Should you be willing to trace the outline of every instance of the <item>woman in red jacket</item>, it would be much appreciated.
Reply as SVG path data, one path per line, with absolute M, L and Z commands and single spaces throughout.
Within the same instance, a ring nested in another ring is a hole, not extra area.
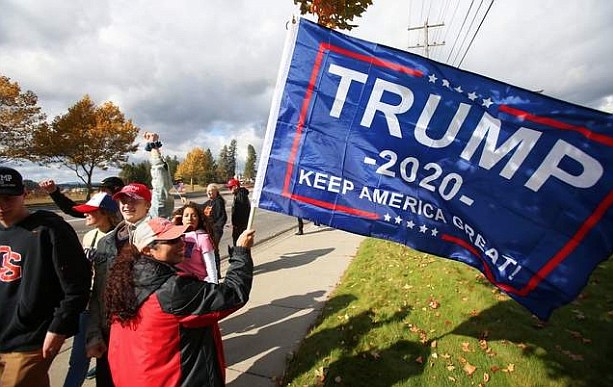
M 133 236 L 133 245 L 139 252 L 120 255 L 111 267 L 106 288 L 106 304 L 111 326 L 108 358 L 114 383 L 117 387 L 128 386 L 223 386 L 225 382 L 225 364 L 218 321 L 241 307 L 247 302 L 253 280 L 253 263 L 249 252 L 254 240 L 254 230 L 247 230 L 241 235 L 223 283 L 217 284 L 200 281 L 194 277 L 178 275 L 174 266 L 183 260 L 184 244 L 182 238 L 187 226 L 174 225 L 166 219 L 154 218 L 138 226 Z

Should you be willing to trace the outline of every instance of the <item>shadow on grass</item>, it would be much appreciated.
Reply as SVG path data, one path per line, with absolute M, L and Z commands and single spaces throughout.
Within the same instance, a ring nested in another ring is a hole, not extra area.
M 430 347 L 413 342 L 401 339 L 385 347 L 378 346 L 372 349 L 359 350 L 365 346 L 364 341 L 371 331 L 389 324 L 397 324 L 409 315 L 410 309 L 406 308 L 385 319 L 375 319 L 375 314 L 369 310 L 350 317 L 334 327 L 324 329 L 311 334 L 302 342 L 300 349 L 300 359 L 290 362 L 283 385 L 291 384 L 297 376 L 311 372 L 319 366 L 322 370 L 318 376 L 317 385 L 377 386 L 388 386 L 412 376 L 423 372 L 423 366 L 414 360 L 421 357 L 426 360 L 430 353 Z M 331 298 L 326 307 L 325 315 L 334 315 L 348 305 L 352 298 L 345 296 Z
M 575 302 L 555 311 L 548 323 L 541 323 L 518 304 L 511 300 L 499 303 L 462 323 L 450 333 L 484 339 L 490 342 L 506 340 L 521 347 L 523 356 L 538 359 L 546 368 L 549 376 L 552 380 L 573 379 L 573 386 L 613 386 L 613 345 L 613 262 L 607 262 L 599 267 L 592 275 L 589 284 Z

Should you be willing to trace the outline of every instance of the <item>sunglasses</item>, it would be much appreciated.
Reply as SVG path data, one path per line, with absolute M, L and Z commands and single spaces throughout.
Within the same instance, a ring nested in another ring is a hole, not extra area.
M 178 242 L 183 242 L 183 236 L 181 236 L 179 237 L 174 239 L 168 240 L 164 240 L 156 241 L 156 244 L 161 244 L 172 245 L 180 243 Z

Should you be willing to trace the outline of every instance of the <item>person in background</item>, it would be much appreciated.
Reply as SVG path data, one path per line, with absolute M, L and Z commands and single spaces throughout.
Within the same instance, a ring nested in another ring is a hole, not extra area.
M 85 219 L 86 226 L 94 227 L 83 236 L 82 244 L 86 256 L 91 262 L 95 254 L 97 244 L 99 240 L 115 228 L 122 218 L 119 212 L 119 207 L 109 194 L 103 192 L 99 192 L 93 196 L 87 203 L 79 205 L 73 207 L 74 210 L 85 215 Z M 80 387 L 83 383 L 88 373 L 90 361 L 86 354 L 86 331 L 90 314 L 88 309 L 80 314 L 79 327 L 79 331 L 75 336 L 73 340 L 69 363 L 69 368 L 64 383 L 64 387 Z
M 218 283 L 218 275 L 216 267 L 215 254 L 215 246 L 212 238 L 213 232 L 213 227 L 211 219 L 205 216 L 202 212 L 199 206 L 195 203 L 189 203 L 173 212 L 173 223 L 177 225 L 187 225 L 189 226 L 184 236 L 185 250 L 185 257 L 184 261 L 176 265 L 177 269 L 181 272 L 187 273 L 196 276 L 198 279 L 214 283 Z
M 184 259 L 184 244 L 182 235 L 188 225 L 174 225 L 166 219 L 155 218 L 139 224 L 134 234 L 133 243 L 137 251 L 129 250 L 122 252 L 111 269 L 106 289 L 106 298 L 111 328 L 110 334 L 109 361 L 114 381 L 117 387 L 145 386 L 150 387 L 185 386 L 225 386 L 225 363 L 218 321 L 236 311 L 248 301 L 253 279 L 253 263 L 250 253 L 254 240 L 254 230 L 247 230 L 239 238 L 224 282 L 217 284 L 200 281 L 194 277 L 178 275 L 174 267 Z M 155 342 L 155 350 L 150 346 Z
M 302 218 L 301 217 L 297 217 L 298 227 L 298 231 L 294 234 L 297 235 L 303 235 L 304 227 L 304 223 Z
M 113 195 L 113 199 L 118 201 L 120 210 L 123 220 L 115 229 L 101 239 L 97 246 L 97 250 L 94 256 L 94 267 L 95 271 L 90 308 L 91 316 L 88 324 L 86 349 L 88 357 L 96 357 L 96 387 L 114 386 L 108 365 L 107 350 L 109 341 L 109 328 L 107 324 L 106 309 L 104 303 L 104 289 L 106 285 L 108 271 L 118 254 L 131 248 L 129 242 L 134 231 L 139 224 L 149 219 L 162 215 L 170 217 L 174 208 L 174 200 L 170 197 L 169 192 L 172 187 L 169 171 L 162 158 L 160 149 L 162 145 L 157 134 L 146 132 L 145 137 L 147 144 L 146 149 L 150 150 L 150 157 L 153 193 L 145 185 L 138 183 L 130 183 Z
M 229 180 L 226 186 L 234 196 L 231 213 L 232 231 L 232 237 L 234 247 L 239 236 L 247 227 L 251 208 L 250 200 L 248 196 L 250 192 L 245 188 L 240 186 L 240 181 L 234 178 Z
M 48 193 L 54 202 L 61 211 L 71 216 L 78 218 L 85 218 L 84 214 L 78 211 L 74 210 L 74 206 L 78 204 L 62 193 L 54 182 L 54 180 L 44 180 L 39 183 L 39 186 Z M 109 194 L 111 196 L 120 190 L 125 184 L 119 177 L 113 176 L 103 179 L 100 185 L 100 191 Z
M 223 234 L 223 230 L 227 221 L 227 215 L 225 207 L 225 199 L 220 195 L 218 186 L 212 183 L 207 186 L 207 195 L 209 199 L 203 204 L 203 211 L 205 216 L 211 218 L 213 222 L 213 242 L 216 247 L 215 252 L 217 272 L 220 278 L 220 260 L 219 245 Z
M 77 332 L 80 314 L 88 304 L 91 270 L 78 238 L 71 226 L 58 215 L 48 211 L 39 210 L 31 213 L 25 205 L 25 190 L 21 174 L 16 169 L 0 167 L 0 249 L 3 259 L 0 263 L 0 386 L 50 386 L 48 369 L 66 339 Z

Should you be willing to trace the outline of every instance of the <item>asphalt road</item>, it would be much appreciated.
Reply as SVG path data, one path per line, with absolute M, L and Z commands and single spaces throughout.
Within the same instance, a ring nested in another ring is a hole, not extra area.
M 293 227 L 297 227 L 297 222 L 296 218 L 286 215 L 256 208 L 256 211 L 253 225 L 256 231 L 256 244 L 269 239 L 286 231 Z M 227 245 L 232 245 L 230 219 L 232 200 L 231 194 L 223 194 L 226 201 L 226 209 L 228 216 L 228 221 L 220 245 L 220 253 L 222 257 L 227 256 Z M 90 228 L 85 225 L 84 219 L 74 218 L 61 212 L 54 206 L 50 206 L 47 210 L 53 211 L 61 215 L 76 231 L 80 239 Z M 206 196 L 203 192 L 202 194 L 191 196 L 190 200 L 200 204 L 206 200 Z M 182 205 L 179 199 L 175 199 L 175 209 Z

